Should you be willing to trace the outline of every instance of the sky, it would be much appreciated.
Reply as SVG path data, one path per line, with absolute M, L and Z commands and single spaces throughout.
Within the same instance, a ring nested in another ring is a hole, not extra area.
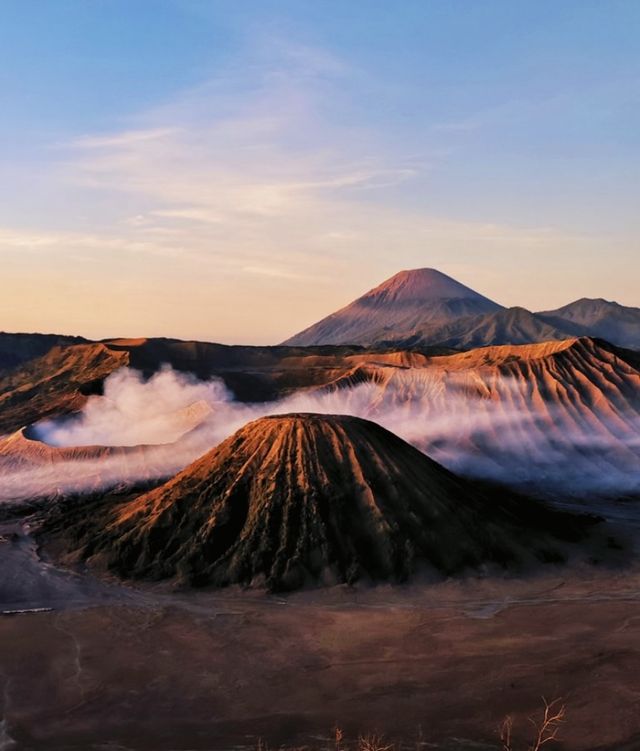
M 640 4 L 634 0 L 431 0 L 302 2 L 295 0 L 2 0 L 0 14 L 0 330 L 78 333 L 93 338 L 116 336 L 164 336 L 232 343 L 275 344 L 347 303 L 401 269 L 435 267 L 500 303 L 538 310 L 554 308 L 581 297 L 601 297 L 640 306 Z

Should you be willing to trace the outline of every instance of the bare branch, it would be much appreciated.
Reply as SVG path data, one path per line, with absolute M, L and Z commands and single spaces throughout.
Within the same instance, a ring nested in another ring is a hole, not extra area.
M 504 719 L 500 727 L 500 739 L 503 745 L 503 751 L 513 751 L 512 743 L 513 719 L 512 715 L 507 715 Z
M 537 723 L 531 718 L 529 718 L 536 728 L 537 734 L 534 743 L 530 746 L 529 751 L 539 751 L 546 744 L 557 740 L 560 726 L 565 721 L 566 708 L 561 698 L 557 698 L 549 703 L 544 696 L 542 698 L 544 705 L 544 710 L 542 720 Z

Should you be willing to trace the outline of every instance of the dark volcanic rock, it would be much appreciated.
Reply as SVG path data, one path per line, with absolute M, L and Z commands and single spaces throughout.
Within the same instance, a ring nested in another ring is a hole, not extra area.
M 554 537 L 571 537 L 582 523 L 535 503 L 517 501 L 506 492 L 489 494 L 460 479 L 393 434 L 374 423 L 354 417 L 296 414 L 263 418 L 249 424 L 164 485 L 123 504 L 94 506 L 79 504 L 46 521 L 42 533 L 58 537 L 56 546 L 121 576 L 135 578 L 173 578 L 193 584 L 265 586 L 274 590 L 293 589 L 307 584 L 406 579 L 422 564 L 445 575 L 491 563 L 507 566 L 533 559 L 559 559 Z

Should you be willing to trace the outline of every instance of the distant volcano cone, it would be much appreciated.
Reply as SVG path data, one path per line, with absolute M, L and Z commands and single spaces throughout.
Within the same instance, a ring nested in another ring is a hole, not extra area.
M 494 313 L 503 310 L 501 306 L 448 276 L 434 269 L 423 268 L 399 272 L 348 305 L 288 339 L 284 344 L 302 346 L 329 344 L 357 344 L 366 345 L 387 341 L 402 341 L 414 338 L 428 329 L 453 323 L 464 318 Z
M 545 559 L 556 555 L 552 537 L 570 532 L 574 519 L 528 502 L 517 503 L 508 493 L 491 499 L 469 483 L 460 479 L 393 434 L 374 423 L 354 417 L 305 414 L 266 417 L 250 423 L 164 485 L 120 506 L 87 510 L 77 506 L 48 527 L 56 527 L 78 557 L 92 559 L 124 577 L 157 578 L 174 577 L 195 584 L 264 586 L 276 590 L 293 589 L 307 584 L 406 579 L 421 562 L 446 575 L 489 562 L 507 566 L 535 556 Z

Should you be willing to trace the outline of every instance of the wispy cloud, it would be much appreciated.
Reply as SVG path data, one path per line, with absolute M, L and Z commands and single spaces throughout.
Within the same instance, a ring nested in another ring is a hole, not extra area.
M 175 133 L 175 129 L 169 128 L 158 128 L 158 129 L 126 131 L 112 135 L 96 136 L 82 136 L 76 139 L 72 143 L 73 146 L 80 149 L 94 150 L 99 149 L 107 149 L 130 146 L 145 142 L 161 140 Z
M 350 72 L 348 67 L 324 51 L 278 40 L 261 44 L 270 54 L 269 65 L 263 60 L 240 75 L 228 72 L 185 93 L 173 101 L 135 118 L 139 128 L 82 137 L 71 144 L 67 178 L 90 188 L 125 196 L 128 210 L 138 202 L 140 210 L 124 219 L 132 234 L 171 236 L 176 244 L 211 257 L 221 253 L 237 256 L 237 270 L 265 267 L 264 261 L 273 255 L 292 264 L 294 275 L 300 266 L 323 264 L 317 252 L 326 250 L 334 261 L 349 254 L 351 263 L 363 256 L 373 259 L 386 248 L 400 246 L 408 258 L 416 254 L 427 239 L 441 244 L 440 248 L 429 248 L 429 252 L 446 254 L 447 247 L 460 242 L 505 242 L 517 249 L 567 239 L 555 232 L 434 218 L 428 211 L 407 210 L 396 191 L 420 190 L 429 179 L 429 159 L 422 155 L 410 158 L 398 148 L 383 147 L 371 128 L 335 124 L 337 120 L 326 115 Z
M 509 277 L 538 254 L 555 255 L 560 248 L 588 251 L 594 240 L 546 227 L 523 227 L 434 216 L 428 200 L 432 167 L 445 156 L 439 143 L 406 153 L 402 142 L 390 142 L 350 110 L 346 92 L 357 75 L 348 64 L 325 51 L 276 38 L 262 40 L 253 58 L 247 53 L 242 66 L 219 70 L 216 77 L 130 119 L 121 129 L 82 135 L 66 145 L 57 174 L 58 190 L 73 189 L 80 198 L 65 220 L 60 216 L 52 229 L 0 229 L 0 249 L 15 256 L 27 250 L 51 257 L 50 275 L 65 273 L 70 280 L 80 278 L 76 260 L 84 258 L 100 266 L 101 277 L 86 282 L 93 289 L 107 277 L 115 289 L 141 287 L 136 295 L 121 296 L 109 311 L 110 329 L 130 333 L 130 322 L 140 320 L 141 309 L 168 333 L 227 340 L 276 341 L 320 317 L 402 267 L 436 265 L 444 271 L 469 270 L 461 280 L 488 294 L 505 285 L 488 259 L 498 259 L 504 276 Z M 115 217 L 88 232 L 75 229 L 76 213 Z M 195 306 L 194 298 L 208 301 L 207 319 Z M 181 291 L 176 291 L 176 276 L 184 272 Z

